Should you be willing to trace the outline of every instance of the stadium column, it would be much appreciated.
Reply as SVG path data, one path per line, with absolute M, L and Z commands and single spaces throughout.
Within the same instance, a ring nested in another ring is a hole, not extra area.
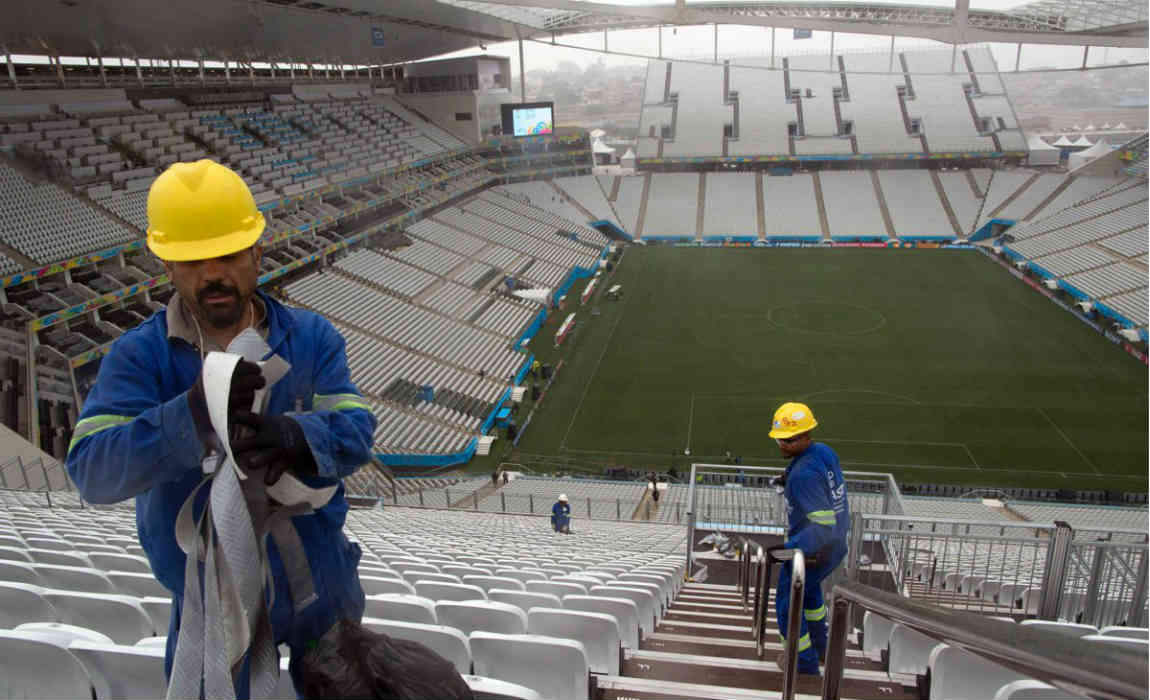
M 12 60 L 11 53 L 5 45 L 4 50 L 8 73 L 9 79 L 14 89 L 18 88 L 18 81 Z
M 657 27 L 658 47 L 658 52 L 657 54 L 659 59 L 662 59 L 663 55 L 662 47 L 663 43 L 663 35 L 662 33 L 663 29 L 662 25 Z
M 205 83 L 204 63 L 202 54 L 197 55 L 198 73 L 199 81 L 202 87 Z
M 524 53 L 523 48 L 523 41 L 521 37 L 518 40 L 519 67 L 519 71 L 521 94 L 521 102 L 526 103 L 525 82 Z
M 713 23 L 713 62 L 717 64 L 718 62 L 718 23 Z
M 309 80 L 314 80 L 314 64 L 310 61 L 307 63 L 308 75 Z
M 102 87 L 108 87 L 106 72 L 104 62 L 101 54 L 97 51 L 97 60 L 99 71 L 101 83 Z
M 1017 45 L 1016 60 L 1014 72 L 1018 72 L 1020 67 L 1020 63 L 1022 50 L 1022 44 L 1021 42 Z
M 133 59 L 135 66 L 135 70 L 138 84 L 142 87 L 143 85 L 143 78 L 141 66 L 140 61 L 138 55 L 134 55 Z
M 224 63 L 225 79 L 226 83 L 230 85 L 231 81 L 230 68 L 230 61 L 225 58 Z

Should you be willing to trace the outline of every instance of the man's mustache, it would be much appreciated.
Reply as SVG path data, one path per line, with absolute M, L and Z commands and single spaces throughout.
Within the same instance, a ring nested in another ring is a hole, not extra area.
M 197 301 L 203 304 L 207 296 L 216 296 L 229 295 L 238 298 L 239 294 L 238 289 L 217 283 L 208 285 L 197 294 Z

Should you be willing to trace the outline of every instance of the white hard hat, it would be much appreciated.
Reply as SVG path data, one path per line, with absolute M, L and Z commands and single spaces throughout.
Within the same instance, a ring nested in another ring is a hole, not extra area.
M 567 501 L 568 499 L 566 495 L 567 494 L 560 494 L 558 498 L 559 501 Z

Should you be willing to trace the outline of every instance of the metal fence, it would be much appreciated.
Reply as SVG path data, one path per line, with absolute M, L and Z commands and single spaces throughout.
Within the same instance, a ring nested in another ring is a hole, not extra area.
M 1096 531 L 1075 531 L 1064 523 L 973 521 L 915 516 L 855 513 L 852 518 L 851 549 L 851 577 L 858 580 L 860 572 L 888 572 L 898 593 L 947 607 L 992 614 L 1065 620 L 1096 625 L 1123 624 L 1143 626 L 1146 620 L 1147 553 L 1146 532 L 1118 530 L 1107 533 L 1117 541 L 1099 541 Z M 867 543 L 880 543 L 882 556 L 863 558 Z

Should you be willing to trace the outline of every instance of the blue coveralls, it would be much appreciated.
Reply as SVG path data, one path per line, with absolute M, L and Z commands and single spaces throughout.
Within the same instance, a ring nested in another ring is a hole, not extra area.
M 204 454 L 184 393 L 194 384 L 201 370 L 200 349 L 169 332 L 167 312 L 160 311 L 118 339 L 100 367 L 97 382 L 86 400 L 69 448 L 67 468 L 82 497 L 92 503 L 109 505 L 135 496 L 138 534 L 156 577 L 173 595 L 165 668 L 169 673 L 179 628 L 186 559 L 175 538 L 174 527 L 178 511 L 203 476 L 201 465 Z M 266 414 L 291 414 L 302 428 L 318 469 L 318 477 L 301 479 L 316 488 L 340 484 L 331 500 L 314 513 L 291 518 L 304 546 L 319 600 L 294 614 L 286 573 L 274 541 L 268 538 L 268 553 L 275 584 L 275 603 L 270 615 L 276 642 L 290 645 L 293 667 L 308 646 L 340 619 L 361 620 L 365 598 L 356 573 L 361 550 L 341 533 L 348 507 L 341 481 L 370 459 L 376 419 L 350 379 L 343 336 L 326 320 L 309 311 L 287 307 L 260 293 L 266 312 L 268 346 L 291 365 L 291 371 L 271 389 Z M 237 682 L 238 697 L 249 697 L 246 669 Z M 202 513 L 209 489 L 202 489 L 195 506 L 196 518 Z
M 558 532 L 569 525 L 570 515 L 570 505 L 561 501 L 557 501 L 553 506 L 552 510 L 551 523 L 555 531 Z
M 817 554 L 818 558 L 814 565 L 807 565 L 804 592 L 804 612 L 798 644 L 800 673 L 818 674 L 820 658 L 825 657 L 827 641 L 827 612 L 820 584 L 846 557 L 850 516 L 844 480 L 837 455 L 825 444 L 816 442 L 792 460 L 786 472 L 785 494 L 788 517 L 788 538 L 784 544 L 789 548 L 800 548 L 808 559 Z M 788 562 L 781 567 L 776 596 L 777 623 L 782 637 L 787 629 L 792 564 Z

